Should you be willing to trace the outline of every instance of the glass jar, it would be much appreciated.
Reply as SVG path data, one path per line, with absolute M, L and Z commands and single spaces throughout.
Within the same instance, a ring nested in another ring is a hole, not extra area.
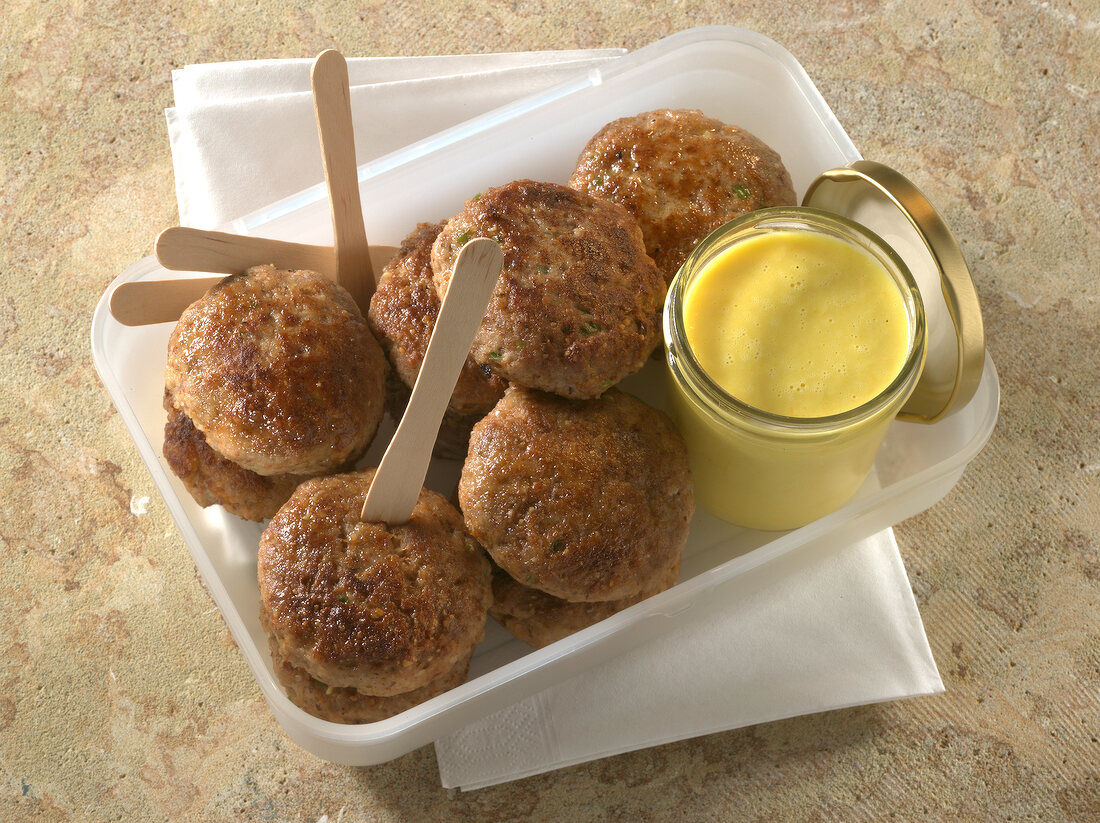
M 805 207 L 782 207 L 754 211 L 717 229 L 694 250 L 671 283 L 664 310 L 664 330 L 668 369 L 670 409 L 689 448 L 698 502 L 716 516 L 742 526 L 770 530 L 794 529 L 836 510 L 854 494 L 866 478 L 889 425 L 916 387 L 925 361 L 926 336 L 924 308 L 916 282 L 905 263 L 882 239 L 861 225 L 833 213 Z M 902 367 L 885 388 L 870 400 L 843 412 L 820 417 L 789 417 L 756 408 L 727 392 L 702 368 L 684 329 L 684 301 L 694 281 L 716 257 L 735 245 L 768 232 L 812 232 L 853 244 L 876 260 L 900 292 L 909 326 L 908 347 Z

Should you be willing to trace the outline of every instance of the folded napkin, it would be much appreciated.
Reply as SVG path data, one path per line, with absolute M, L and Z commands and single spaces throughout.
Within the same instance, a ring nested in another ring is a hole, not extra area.
M 636 749 L 801 714 L 943 691 L 891 529 L 857 543 L 797 552 L 744 573 L 724 590 L 725 598 L 694 614 L 690 623 L 583 674 L 496 713 L 435 743 L 443 786 L 474 789 Z
M 216 229 L 243 215 L 323 181 L 323 171 L 310 88 L 310 60 L 266 60 L 189 66 L 173 72 L 175 107 L 166 110 L 181 225 Z M 623 53 L 619 49 L 590 52 L 559 52 L 411 58 L 365 58 L 348 60 L 357 160 L 360 165 L 487 111 L 570 78 Z
M 816 711 L 938 692 L 943 689 L 891 529 L 855 544 L 810 546 L 747 571 L 728 585 L 729 597 L 699 610 L 688 625 L 484 719 L 435 743 L 444 787 L 478 788 L 597 758 L 690 737 Z M 187 67 L 173 74 L 176 104 L 167 114 L 182 224 L 210 229 L 323 180 L 309 87 L 309 60 L 267 60 Z M 621 51 L 600 51 L 348 60 L 359 162 L 364 162 L 615 58 Z

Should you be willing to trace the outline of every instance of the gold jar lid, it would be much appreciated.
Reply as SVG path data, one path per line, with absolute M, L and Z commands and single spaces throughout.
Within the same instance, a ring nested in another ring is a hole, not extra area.
M 981 380 L 985 357 L 984 331 L 976 290 L 960 247 L 941 216 L 912 182 L 891 168 L 873 161 L 863 160 L 824 173 L 811 184 L 803 200 L 803 205 L 839 214 L 869 229 L 895 250 L 912 272 L 921 292 L 927 319 L 928 342 L 927 359 L 920 381 L 897 418 L 917 422 L 931 423 L 964 406 L 973 396 Z

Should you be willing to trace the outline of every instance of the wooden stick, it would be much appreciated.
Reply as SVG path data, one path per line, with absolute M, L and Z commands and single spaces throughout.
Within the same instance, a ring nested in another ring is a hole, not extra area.
M 365 315 L 376 284 L 364 224 L 358 182 L 348 76 L 346 62 L 338 51 L 326 50 L 315 59 L 311 72 L 311 82 L 325 177 L 329 192 L 333 226 L 337 281 L 349 291 Z
M 335 280 L 337 268 L 333 249 L 328 246 L 319 246 L 184 227 L 172 227 L 161 232 L 156 241 L 155 252 L 160 264 L 169 270 L 198 271 L 231 274 L 241 272 L 253 266 L 268 263 L 284 269 L 303 269 L 316 271 Z
M 315 59 L 311 73 L 315 110 L 334 231 L 333 247 L 312 245 L 180 227 L 165 229 L 156 240 L 156 253 L 161 265 L 170 270 L 239 273 L 255 265 L 269 263 L 283 269 L 309 269 L 333 279 L 349 291 L 365 316 L 375 287 L 375 271 L 380 271 L 398 250 L 390 246 L 368 246 L 359 194 L 346 61 L 339 52 L 328 49 Z M 218 279 L 202 278 L 185 280 L 137 281 L 120 284 L 111 295 L 110 308 L 116 321 L 131 326 L 174 321 L 193 302 L 201 297 Z
M 331 277 L 335 275 L 335 263 L 331 247 L 315 246 L 180 227 L 163 230 L 156 242 L 156 253 L 161 264 L 170 270 L 215 272 L 234 275 L 258 264 L 270 263 L 280 268 L 314 270 Z M 129 327 L 176 321 L 184 310 L 223 278 L 217 277 L 123 282 L 111 293 L 110 310 L 116 321 Z M 394 246 L 370 246 L 374 267 L 380 272 L 398 250 Z
M 408 522 L 422 487 L 440 424 L 501 269 L 502 255 L 499 245 L 493 240 L 481 238 L 468 242 L 460 252 L 405 413 L 378 467 L 361 511 L 361 520 L 396 525 Z
M 177 321 L 184 310 L 202 296 L 212 287 L 221 281 L 224 277 L 205 277 L 172 280 L 136 281 L 119 284 L 111 294 L 109 306 L 112 315 L 116 321 L 125 326 L 138 326 Z

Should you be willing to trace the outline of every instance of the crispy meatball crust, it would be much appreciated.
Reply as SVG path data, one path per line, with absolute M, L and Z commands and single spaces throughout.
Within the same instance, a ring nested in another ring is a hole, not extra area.
M 346 291 L 316 272 L 278 270 L 271 266 L 259 266 L 225 279 L 185 311 L 170 337 L 166 378 L 171 405 L 188 417 L 217 454 L 259 475 L 312 474 L 334 470 L 371 441 L 383 413 L 385 360 L 363 317 Z
M 459 250 L 470 239 L 483 236 L 498 240 L 503 252 L 504 266 L 472 348 L 472 358 L 510 382 L 575 398 L 596 397 L 613 384 L 640 368 L 658 343 L 666 284 L 647 254 L 636 221 L 621 207 L 560 185 L 522 180 L 489 190 L 467 202 L 463 211 L 448 221 L 434 243 L 431 257 L 438 294 L 444 294 Z
M 465 530 L 459 512 L 436 492 L 422 490 L 409 522 L 398 526 L 360 521 L 359 514 L 374 471 L 315 478 L 300 485 L 283 508 L 270 521 L 258 545 L 258 578 L 261 600 L 261 620 L 281 658 L 329 686 L 354 688 L 368 695 L 389 696 L 421 688 L 452 670 L 482 638 L 491 596 L 489 561 Z
M 461 660 L 449 671 L 427 685 L 411 691 L 389 696 L 366 695 L 353 688 L 331 686 L 311 676 L 308 672 L 289 663 L 281 655 L 278 649 L 272 648 L 272 659 L 275 676 L 283 686 L 291 702 L 314 716 L 333 722 L 348 724 L 372 723 L 393 716 L 460 685 L 465 682 L 472 653 Z
M 596 623 L 674 585 L 679 575 L 679 556 L 674 563 L 654 580 L 640 594 L 622 600 L 595 602 L 569 602 L 520 583 L 498 567 L 494 569 L 492 582 L 493 602 L 490 613 L 504 628 L 521 640 L 537 648 L 548 645 Z
M 678 558 L 686 540 L 695 501 L 685 444 L 665 414 L 616 389 L 595 400 L 575 401 L 513 387 L 489 414 L 474 427 L 457 494 L 469 531 L 484 545 L 498 565 L 523 584 L 569 601 L 608 601 L 636 597 Z
M 381 343 L 397 375 L 404 384 L 410 388 L 415 384 L 440 308 L 440 300 L 435 288 L 431 263 L 431 252 L 433 243 L 443 227 L 442 223 L 420 223 L 403 241 L 397 254 L 384 269 L 368 311 L 368 320 L 373 331 Z M 456 415 L 485 415 L 503 395 L 506 383 L 474 362 L 472 358 L 467 358 L 458 379 L 448 407 Z
M 299 483 L 308 478 L 301 475 L 259 475 L 221 457 L 208 446 L 204 437 L 183 413 L 167 404 L 169 415 L 165 430 L 163 454 L 171 470 L 178 476 L 197 503 L 204 507 L 221 503 L 230 513 L 249 520 L 262 521 L 271 517 L 285 503 Z
M 720 225 L 750 211 L 770 206 L 797 205 L 791 179 L 778 154 L 752 134 L 693 110 L 658 110 L 616 120 L 603 127 L 586 145 L 568 184 L 576 189 L 621 204 L 638 220 L 647 250 L 669 283 L 694 247 Z

